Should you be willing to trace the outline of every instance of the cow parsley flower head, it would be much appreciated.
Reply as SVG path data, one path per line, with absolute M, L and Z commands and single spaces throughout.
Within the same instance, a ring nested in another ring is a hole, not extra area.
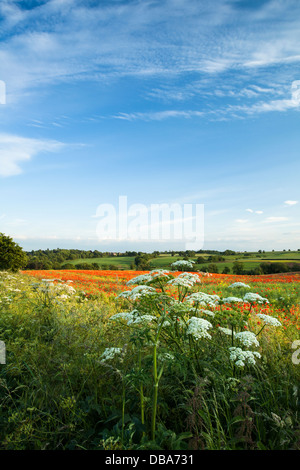
M 262 320 L 266 325 L 275 326 L 282 326 L 281 322 L 275 318 L 271 316 L 263 314 L 257 314 L 258 317 L 262 319 Z
M 117 356 L 121 355 L 123 353 L 123 349 L 121 348 L 112 347 L 110 348 L 106 348 L 103 353 L 100 359 L 101 362 L 105 362 L 113 359 Z
M 195 262 L 191 260 L 190 261 L 184 260 L 179 260 L 171 264 L 171 267 L 176 268 L 183 268 L 181 267 L 188 268 L 193 268 L 193 265 Z
M 131 285 L 138 284 L 142 284 L 147 283 L 147 282 L 152 280 L 152 278 L 150 274 L 144 274 L 137 276 L 133 278 L 126 283 L 126 285 L 130 286 Z
M 257 339 L 255 334 L 249 331 L 243 331 L 235 334 L 235 338 L 239 339 L 242 344 L 247 347 L 255 346 L 259 346 L 259 343 Z
M 156 320 L 156 317 L 148 314 L 143 315 L 134 317 L 133 317 L 128 321 L 128 325 L 133 324 L 138 324 L 147 325 L 153 321 L 154 320 Z
M 191 317 L 187 322 L 188 325 L 187 332 L 188 335 L 192 335 L 196 340 L 203 338 L 208 338 L 210 340 L 211 336 L 208 332 L 209 329 L 212 328 L 212 324 L 206 320 L 202 318 L 195 317 Z
M 221 302 L 224 303 L 238 303 L 243 302 L 243 299 L 236 297 L 229 297 L 221 299 Z
M 201 282 L 201 280 L 197 274 L 187 273 L 185 272 L 180 274 L 175 278 L 168 281 L 169 286 L 170 285 L 175 285 L 187 287 L 191 287 L 195 284 Z
M 214 317 L 215 315 L 215 313 L 209 310 L 204 309 L 200 309 L 199 312 L 200 313 L 204 313 L 202 314 L 208 315 Z
M 66 300 L 70 298 L 70 296 L 66 294 L 62 294 L 57 298 L 61 300 Z
M 185 301 L 192 303 L 198 303 L 203 306 L 209 305 L 211 307 L 215 307 L 218 302 L 220 299 L 218 295 L 214 295 L 208 294 L 201 292 L 195 292 L 197 293 L 193 293 L 186 297 Z
M 168 282 L 169 285 L 175 286 L 188 287 L 186 288 L 192 287 L 193 284 L 189 281 L 187 279 L 181 278 L 178 277 L 178 278 L 173 279 L 169 281 Z
M 160 353 L 158 357 L 160 360 L 165 362 L 170 361 L 168 362 L 174 361 L 175 358 L 174 357 L 172 354 L 165 352 L 161 353 Z
M 268 299 L 262 297 L 258 294 L 254 293 L 246 293 L 243 299 L 246 302 L 253 303 L 257 303 L 261 304 L 265 303 L 269 303 Z
M 130 312 L 120 312 L 112 316 L 109 320 L 112 321 L 118 321 L 122 320 L 126 322 L 128 326 L 129 325 L 144 324 L 148 324 L 152 322 L 152 321 L 156 319 L 156 317 L 148 314 L 142 315 L 141 316 L 139 312 L 135 309 Z
M 149 286 L 141 285 L 139 285 L 135 287 L 130 291 L 126 291 L 122 292 L 118 295 L 118 297 L 123 297 L 133 301 L 137 299 L 148 295 L 152 295 L 156 293 L 155 289 Z
M 154 270 L 150 271 L 149 275 L 151 275 L 151 278 L 154 279 L 162 277 L 163 278 L 168 278 L 173 276 L 171 275 L 170 275 L 169 271 L 160 269 L 156 269 L 158 270 Z
M 232 288 L 250 288 L 250 286 L 244 283 L 240 282 L 236 282 L 227 287 Z
M 70 294 L 74 294 L 76 293 L 76 289 L 73 287 L 67 284 L 64 284 L 63 288 Z
M 232 335 L 235 336 L 235 331 L 234 333 L 231 329 L 222 327 L 218 327 L 220 331 L 227 335 L 232 336 Z
M 118 321 L 123 320 L 127 322 L 132 321 L 136 316 L 135 312 L 138 312 L 135 310 L 131 312 L 120 312 L 116 314 L 115 314 L 109 318 L 109 321 Z
M 241 348 L 237 347 L 231 347 L 229 348 L 230 352 L 230 359 L 234 362 L 237 367 L 244 367 L 247 363 L 250 365 L 254 365 L 256 364 L 255 357 L 260 358 L 261 358 L 261 354 L 255 351 L 243 351 Z

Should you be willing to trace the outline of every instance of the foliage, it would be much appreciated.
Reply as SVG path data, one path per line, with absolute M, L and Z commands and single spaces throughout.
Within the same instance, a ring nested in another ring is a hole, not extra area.
M 7 236 L 0 232 L 0 270 L 9 270 L 15 272 L 22 268 L 26 265 L 27 261 L 27 257 L 20 246 L 16 243 L 15 243 L 11 237 Z
M 190 250 L 176 252 L 172 251 L 167 251 L 148 253 L 129 251 L 122 253 L 102 252 L 95 250 L 57 249 L 51 250 L 34 250 L 26 253 L 28 257 L 28 261 L 26 269 L 30 270 L 69 269 L 125 269 L 148 270 L 156 268 L 169 268 L 170 264 L 178 260 L 188 260 L 192 258 L 196 265 L 190 270 L 194 271 L 201 270 L 201 271 L 218 272 L 226 273 L 229 268 L 232 271 L 234 261 L 238 261 L 243 263 L 243 269 L 238 274 L 248 274 L 252 275 L 300 271 L 300 265 L 299 250 L 292 252 L 291 250 L 279 252 L 267 252 L 259 250 L 261 252 L 246 252 L 238 253 L 231 250 L 226 250 L 222 253 L 215 250 L 200 250 L 197 252 Z M 264 259 L 263 263 L 258 262 Z
M 185 450 L 189 449 L 272 450 L 299 449 L 300 434 L 299 419 L 299 366 L 292 362 L 292 342 L 299 338 L 299 313 L 300 285 L 295 279 L 284 282 L 265 282 L 257 278 L 252 280 L 222 275 L 150 272 L 132 273 L 104 273 L 108 277 L 112 275 L 119 297 L 103 292 L 86 294 L 75 279 L 59 279 L 60 271 L 50 273 L 40 272 L 40 280 L 27 275 L 0 273 L 0 340 L 6 343 L 6 364 L 0 364 L 0 449 L 64 449 L 136 450 L 143 449 Z M 237 365 L 231 353 L 233 347 L 261 354 L 255 361 Z M 264 315 L 280 322 L 282 326 L 272 326 L 264 323 Z M 249 303 L 232 300 L 249 298 Z M 232 286 L 233 280 L 245 281 Z M 244 332 L 255 333 L 251 335 L 237 335 Z

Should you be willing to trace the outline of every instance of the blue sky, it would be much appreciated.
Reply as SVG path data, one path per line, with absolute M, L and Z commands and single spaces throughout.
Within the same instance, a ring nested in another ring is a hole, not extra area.
M 300 167 L 300 2 L 296 0 L 217 0 L 210 2 L 199 0 L 121 0 L 95 1 L 65 0 L 31 1 L 1 0 L 0 8 L 0 231 L 10 235 L 27 250 L 43 248 L 75 248 L 123 251 L 136 248 L 141 250 L 176 249 L 176 244 L 147 241 L 104 241 L 99 239 L 97 208 L 103 204 L 111 204 L 118 210 L 119 196 L 127 196 L 128 205 L 141 204 L 148 208 L 153 204 L 204 204 L 204 245 L 198 248 L 223 250 L 300 249 L 299 171 Z

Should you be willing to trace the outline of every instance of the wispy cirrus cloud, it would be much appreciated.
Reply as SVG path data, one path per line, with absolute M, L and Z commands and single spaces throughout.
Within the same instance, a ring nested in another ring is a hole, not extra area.
M 253 104 L 237 105 L 229 105 L 225 107 L 219 107 L 215 105 L 214 109 L 204 107 L 200 110 L 191 109 L 185 110 L 172 109 L 159 111 L 136 112 L 126 113 L 119 113 L 112 116 L 113 118 L 131 121 L 137 120 L 150 121 L 158 121 L 170 118 L 183 118 L 204 117 L 215 120 L 221 120 L 231 116 L 240 117 L 262 113 L 273 112 L 282 112 L 293 109 L 296 110 L 300 109 L 300 80 L 294 80 L 290 86 L 290 98 L 265 101 L 260 100 L 260 101 Z
M 44 152 L 57 152 L 66 145 L 64 143 L 50 140 L 41 140 L 21 137 L 19 136 L 7 134 L 0 134 L 0 176 L 5 177 L 21 174 L 22 170 L 21 164 L 32 159 L 35 156 Z
M 188 110 L 187 111 L 177 110 L 165 110 L 163 111 L 143 112 L 131 113 L 120 113 L 111 117 L 118 119 L 130 121 L 136 120 L 153 121 L 159 121 L 164 120 L 170 118 L 181 118 L 202 117 L 205 112 Z
M 15 3 L 5 0 L 0 5 L 2 34 L 4 38 L 0 54 L 1 63 L 6 63 L 3 79 L 7 82 L 10 99 L 22 92 L 36 90 L 44 84 L 48 84 L 89 79 L 102 82 L 130 77 L 145 79 L 152 77 L 186 77 L 185 84 L 175 93 L 158 86 L 147 92 L 154 100 L 165 91 L 171 99 L 180 100 L 192 97 L 194 90 L 185 85 L 192 81 L 201 83 L 205 77 L 222 77 L 223 83 L 232 81 L 225 75 L 233 70 L 241 79 L 255 77 L 252 87 L 243 86 L 239 95 L 254 98 L 272 87 L 259 84 L 259 68 L 300 63 L 300 2 L 271 0 L 255 8 L 248 8 L 233 0 L 217 0 L 213 2 L 189 0 L 184 1 L 166 0 L 156 3 L 149 0 L 138 0 L 134 2 L 92 3 L 79 0 L 50 0 L 35 7 L 26 8 L 26 3 Z M 277 69 L 275 75 L 271 74 L 274 85 L 286 82 L 289 72 Z
M 259 113 L 277 111 L 285 111 L 291 109 L 300 109 L 300 80 L 294 80 L 291 85 L 290 91 L 291 95 L 289 99 L 281 99 L 266 101 L 260 101 L 257 103 L 250 105 L 243 105 L 231 106 L 226 109 L 230 112 L 240 112 L 248 114 L 252 114 Z

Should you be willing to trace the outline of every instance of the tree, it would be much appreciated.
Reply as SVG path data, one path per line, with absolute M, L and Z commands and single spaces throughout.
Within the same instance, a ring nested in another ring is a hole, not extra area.
M 25 267 L 28 261 L 28 258 L 23 250 L 18 244 L 14 242 L 12 238 L 0 232 L 0 270 L 8 270 L 16 272 L 20 269 Z
M 230 268 L 227 266 L 225 266 L 222 272 L 222 274 L 229 274 L 230 272 Z
M 213 273 L 218 273 L 218 266 L 214 263 L 210 263 L 208 266 L 208 272 Z
M 233 273 L 234 274 L 240 275 L 243 274 L 244 268 L 244 267 L 243 263 L 239 261 L 235 261 L 233 264 L 233 269 L 232 267 Z
M 147 270 L 151 269 L 150 266 L 150 256 L 147 254 L 143 253 L 139 253 L 135 258 L 135 263 L 137 270 Z

